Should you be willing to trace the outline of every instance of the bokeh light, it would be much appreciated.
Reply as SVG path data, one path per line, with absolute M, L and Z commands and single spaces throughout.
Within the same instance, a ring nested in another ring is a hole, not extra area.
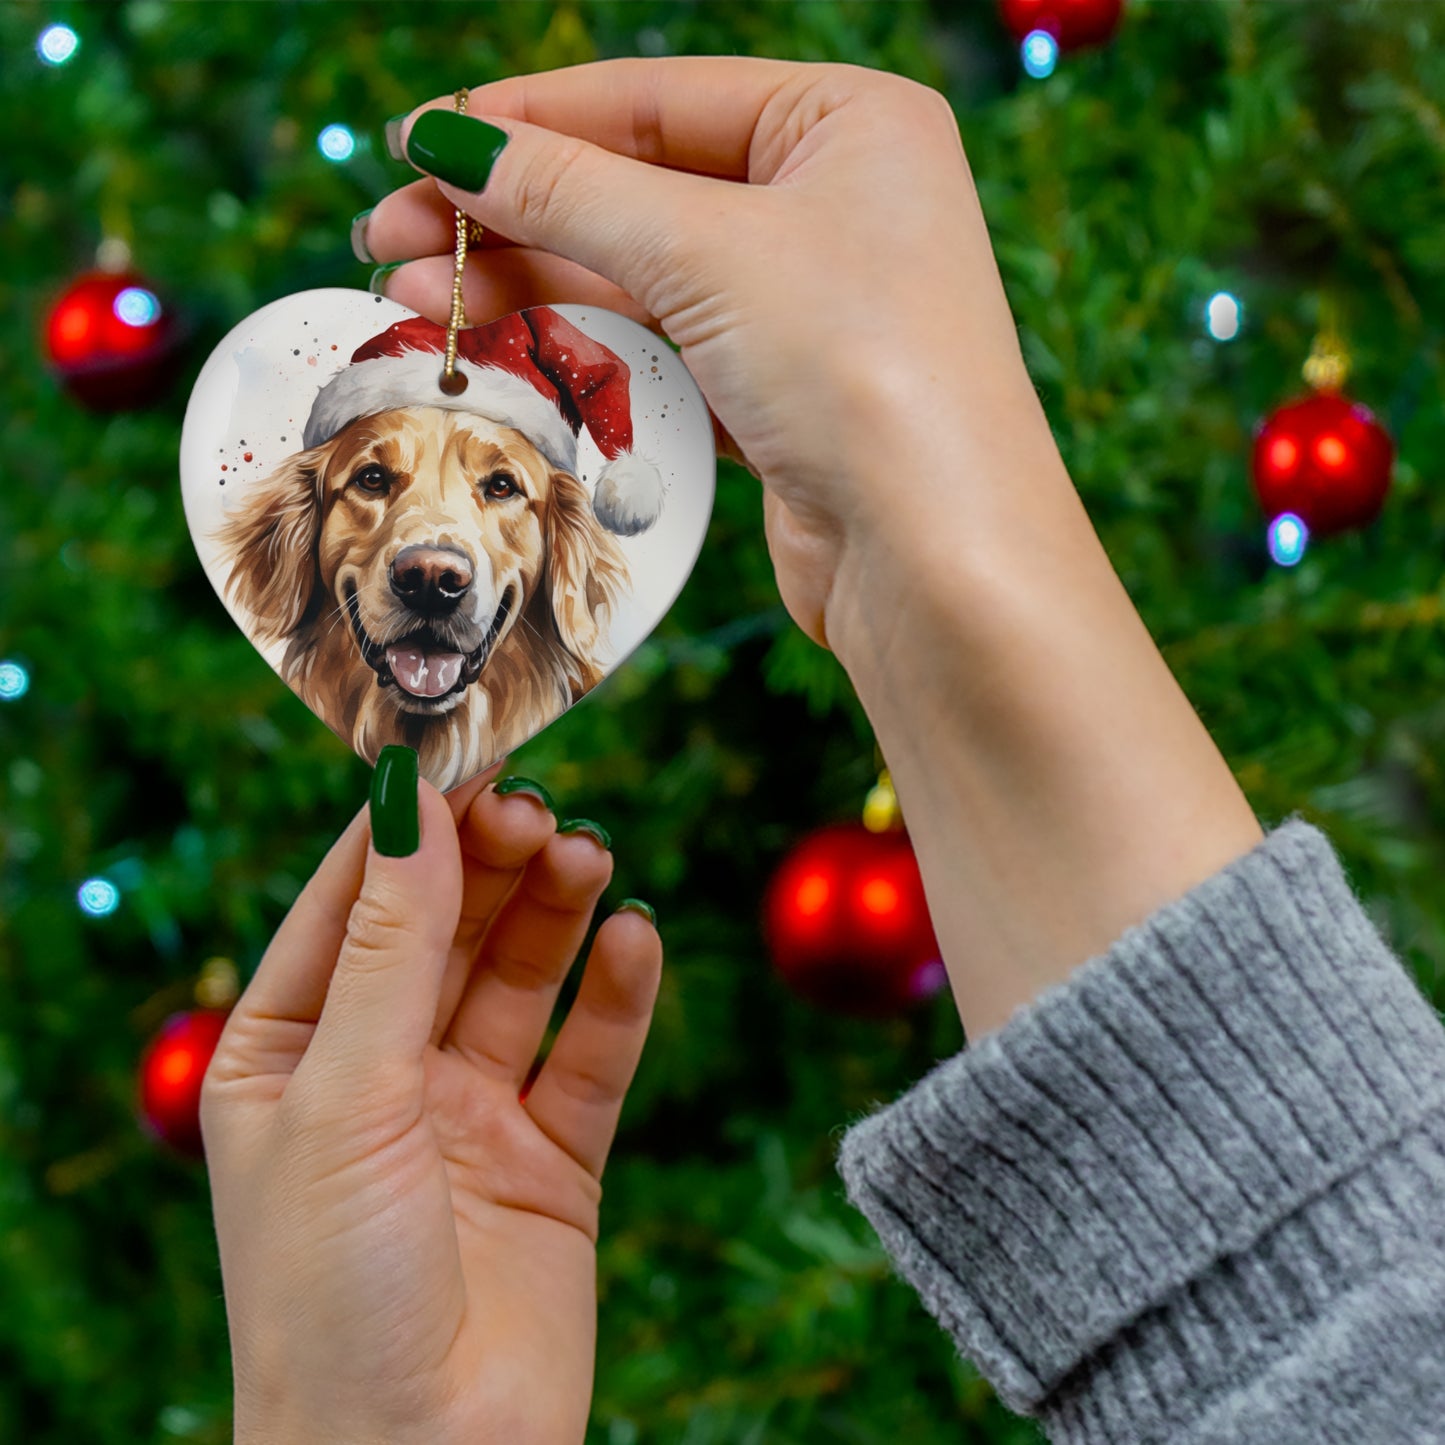
M 1308 528 L 1302 519 L 1294 513 L 1285 512 L 1273 519 L 1268 528 L 1268 550 L 1273 561 L 1281 566 L 1292 567 L 1302 559 L 1308 543 L 1309 535 Z
M 30 679 L 27 669 L 21 664 L 12 660 L 0 661 L 0 702 L 8 702 L 15 701 L 23 697 L 29 689 Z
M 356 148 L 356 141 L 353 132 L 346 126 L 339 124 L 332 124 L 325 127 L 320 133 L 317 140 L 318 149 L 325 158 L 335 163 L 343 162 L 351 158 Z
M 1239 333 L 1243 323 L 1243 307 L 1236 297 L 1227 292 L 1221 291 L 1212 296 L 1206 306 L 1205 313 L 1206 330 L 1213 339 L 1223 342 L 1234 339 Z
M 121 896 L 118 888 L 110 880 L 100 877 L 86 879 L 77 892 L 77 901 L 82 911 L 92 917 L 106 917 L 113 913 L 119 905 Z
M 827 876 L 817 873 L 807 874 L 799 883 L 795 895 L 795 904 L 798 915 L 805 917 L 813 917 L 821 913 L 827 905 L 832 893 L 831 883 Z
M 44 63 L 57 67 L 63 65 L 73 58 L 79 47 L 79 38 L 74 30 L 63 24 L 55 24 L 46 28 L 40 35 L 36 43 L 37 54 Z
M 1059 46 L 1054 36 L 1047 31 L 1040 29 L 1031 32 L 1022 42 L 1021 53 L 1023 68 L 1029 76 L 1038 79 L 1047 78 L 1055 71 L 1059 54 Z
M 139 287 L 127 287 L 118 294 L 113 304 L 113 310 L 116 317 L 125 324 L 136 327 L 151 325 L 161 316 L 161 304 L 152 291 Z

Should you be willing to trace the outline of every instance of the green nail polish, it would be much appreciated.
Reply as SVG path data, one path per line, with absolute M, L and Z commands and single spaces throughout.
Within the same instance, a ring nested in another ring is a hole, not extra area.
M 367 224 L 374 208 L 369 208 L 360 212 L 353 218 L 350 228 L 350 242 L 353 253 L 358 260 L 364 264 L 376 265 L 376 259 L 371 253 L 367 244 L 366 234 Z
M 616 912 L 630 911 L 635 912 L 645 917 L 650 924 L 656 925 L 656 912 L 649 904 L 642 900 L 633 898 L 624 899 L 618 906 Z
M 541 783 L 519 776 L 512 776 L 494 784 L 494 793 L 504 796 L 520 793 L 535 797 L 539 801 L 550 811 L 555 812 L 555 804 L 548 790 Z
M 561 823 L 556 831 L 561 834 L 585 833 L 592 837 L 603 849 L 610 850 L 612 845 L 610 835 L 603 826 L 594 821 L 586 819 L 572 819 Z
M 401 137 L 402 127 L 409 114 L 409 112 L 388 118 L 384 126 L 384 136 L 386 148 L 392 159 L 399 161 L 405 160 Z
M 411 163 L 441 180 L 469 192 L 480 192 L 485 186 L 494 164 L 509 140 L 505 132 L 485 122 L 450 111 L 433 109 L 422 113 L 414 123 L 406 143 L 406 157 Z
M 370 815 L 373 843 L 378 853 L 390 857 L 404 857 L 415 853 L 419 847 L 418 754 L 410 747 L 390 745 L 382 749 L 374 770 L 370 798 Z
M 390 274 L 406 262 L 395 262 L 380 266 L 373 272 L 369 282 L 369 290 L 373 295 L 386 296 L 386 281 Z

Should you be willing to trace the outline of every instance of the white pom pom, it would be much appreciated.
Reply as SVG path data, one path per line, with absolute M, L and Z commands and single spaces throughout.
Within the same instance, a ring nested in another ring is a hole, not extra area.
M 661 474 L 653 464 L 631 454 L 623 453 L 603 467 L 596 484 L 593 502 L 594 513 L 607 530 L 623 536 L 635 535 L 647 530 L 657 521 L 662 508 L 663 490 Z

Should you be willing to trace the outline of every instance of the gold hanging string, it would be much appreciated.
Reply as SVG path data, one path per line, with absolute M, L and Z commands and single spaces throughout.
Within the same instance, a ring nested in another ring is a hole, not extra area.
M 479 243 L 482 237 L 482 228 L 458 209 L 455 213 L 455 256 L 451 312 L 448 327 L 444 369 L 438 383 L 444 395 L 455 396 L 466 390 L 468 383 L 467 376 L 456 369 L 458 333 L 465 324 L 465 311 L 463 297 L 463 277 L 469 241 Z M 466 114 L 469 102 L 469 90 L 460 88 L 454 95 L 454 107 L 459 114 Z

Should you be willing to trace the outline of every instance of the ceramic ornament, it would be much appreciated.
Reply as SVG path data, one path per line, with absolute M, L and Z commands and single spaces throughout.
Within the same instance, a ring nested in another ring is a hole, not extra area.
M 281 677 L 327 725 L 369 762 L 389 743 L 417 748 L 421 774 L 442 790 L 455 787 L 534 735 L 590 691 L 647 637 L 680 592 L 699 554 L 714 498 L 715 457 L 709 413 L 694 381 L 668 346 L 629 318 L 587 306 L 537 307 L 458 332 L 456 369 L 466 389 L 441 390 L 447 330 L 384 298 L 340 288 L 285 297 L 248 317 L 221 342 L 200 373 L 185 417 L 180 477 L 188 526 L 207 574 L 233 618 Z

